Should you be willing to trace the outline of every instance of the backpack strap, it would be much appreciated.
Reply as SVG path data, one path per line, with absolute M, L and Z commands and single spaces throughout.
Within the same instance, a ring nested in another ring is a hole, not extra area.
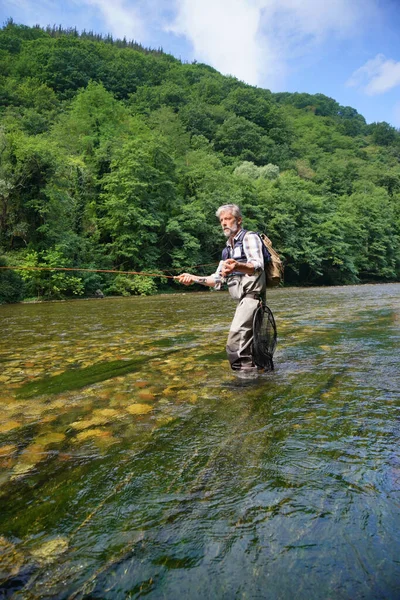
M 225 246 L 222 251 L 222 257 L 221 255 L 222 260 L 226 260 L 231 257 L 230 256 L 230 251 L 228 245 L 225 245 Z M 243 247 L 243 240 L 248 231 L 244 229 L 241 229 L 238 239 L 237 238 L 236 243 L 240 243 Z

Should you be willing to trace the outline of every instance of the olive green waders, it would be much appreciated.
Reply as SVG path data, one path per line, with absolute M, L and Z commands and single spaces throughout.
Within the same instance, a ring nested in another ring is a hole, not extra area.
M 259 299 L 265 295 L 265 277 L 264 270 L 253 275 L 235 275 L 228 279 L 228 286 L 231 297 L 239 302 L 229 331 L 226 349 L 228 358 L 232 369 L 236 370 L 249 368 L 254 366 L 252 355 L 253 331 L 253 318 L 258 305 Z

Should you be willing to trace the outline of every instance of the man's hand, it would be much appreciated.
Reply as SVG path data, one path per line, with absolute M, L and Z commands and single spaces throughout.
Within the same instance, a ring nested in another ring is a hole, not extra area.
M 234 271 L 238 271 L 244 274 L 253 275 L 255 271 L 254 265 L 251 263 L 245 263 L 239 262 L 230 258 L 225 261 L 223 266 L 221 270 L 221 274 L 225 277 L 232 273 Z
M 195 277 L 192 275 L 188 273 L 183 273 L 173 278 L 178 281 L 180 281 L 178 282 L 187 286 L 191 285 L 191 284 L 195 283 Z
M 238 265 L 239 263 L 235 260 L 230 258 L 226 260 L 225 259 L 223 266 L 221 270 L 221 274 L 225 277 L 233 272 L 233 271 L 238 270 Z

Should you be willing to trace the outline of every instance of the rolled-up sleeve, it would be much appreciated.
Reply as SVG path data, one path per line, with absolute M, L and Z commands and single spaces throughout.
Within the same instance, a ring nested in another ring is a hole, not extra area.
M 250 232 L 245 235 L 243 239 L 243 249 L 245 254 L 247 258 L 247 262 L 253 264 L 256 271 L 264 270 L 264 261 L 262 249 L 262 242 L 259 236 L 256 233 Z
M 215 273 L 214 273 L 210 276 L 213 277 L 215 282 L 215 285 L 214 290 L 220 290 L 223 284 L 225 283 L 226 279 L 222 276 L 221 272 L 223 264 L 223 261 L 221 260 Z

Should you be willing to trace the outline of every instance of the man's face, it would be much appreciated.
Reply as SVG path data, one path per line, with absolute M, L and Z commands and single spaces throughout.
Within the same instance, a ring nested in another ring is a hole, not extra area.
M 234 236 L 239 230 L 241 225 L 241 218 L 236 218 L 232 213 L 228 212 L 222 212 L 220 215 L 220 223 L 223 230 L 225 236 L 228 237 Z

